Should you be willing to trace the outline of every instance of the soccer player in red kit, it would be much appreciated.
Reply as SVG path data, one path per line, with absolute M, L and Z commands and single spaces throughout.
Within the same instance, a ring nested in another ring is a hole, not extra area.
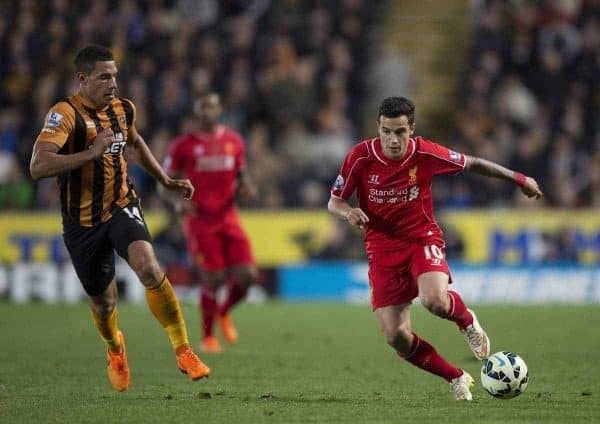
M 484 159 L 461 154 L 421 137 L 413 137 L 415 107 L 411 101 L 402 97 L 389 97 L 380 104 L 378 119 L 379 137 L 363 141 L 350 151 L 332 188 L 328 208 L 330 212 L 365 230 L 365 244 L 368 257 L 372 307 L 388 343 L 401 358 L 448 381 L 456 400 L 472 400 L 470 389 L 475 382 L 468 373 L 450 364 L 427 342 L 411 331 L 410 306 L 413 299 L 419 297 L 423 306 L 432 313 L 456 323 L 475 356 L 481 360 L 490 354 L 490 342 L 473 311 L 467 308 L 458 293 L 447 289 L 451 279 L 445 256 L 445 247 L 442 231 L 436 222 L 433 212 L 431 185 L 434 175 L 455 174 L 465 170 L 487 176 L 505 179 L 519 185 L 526 196 L 540 198 L 542 193 L 535 180 Z M 354 191 L 357 195 L 358 207 L 353 207 L 347 202 Z
M 204 352 L 219 353 L 222 348 L 213 333 L 213 324 L 217 317 L 225 340 L 232 345 L 238 341 L 238 335 L 230 314 L 230 309 L 245 297 L 248 289 L 256 281 L 257 271 L 249 240 L 242 228 L 235 203 L 235 196 L 238 192 L 250 198 L 256 197 L 256 190 L 245 171 L 245 153 L 244 142 L 239 134 L 219 123 L 222 108 L 219 95 L 211 92 L 199 97 L 195 103 L 194 110 L 200 130 L 177 138 L 171 144 L 165 167 L 170 174 L 184 176 L 194 184 L 196 191 L 190 202 L 178 203 L 184 213 L 184 228 L 190 252 L 203 271 L 203 282 L 200 298 L 200 304 L 203 323 L 203 339 L 200 347 Z M 222 305 L 217 305 L 216 289 L 229 280 L 228 294 Z

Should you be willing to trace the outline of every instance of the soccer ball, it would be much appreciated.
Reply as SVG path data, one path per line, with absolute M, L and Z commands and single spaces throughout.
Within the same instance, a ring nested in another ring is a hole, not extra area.
M 518 396 L 526 390 L 529 379 L 528 370 L 527 366 L 521 357 L 514 353 L 506 351 L 502 351 L 494 354 L 484 361 L 481 371 L 481 383 L 484 389 L 490 394 L 495 397 L 503 399 L 509 399 Z

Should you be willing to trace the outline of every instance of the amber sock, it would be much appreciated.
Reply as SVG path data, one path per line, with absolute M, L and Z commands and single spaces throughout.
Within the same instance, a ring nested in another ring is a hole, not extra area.
M 168 334 L 172 345 L 176 352 L 179 353 L 189 346 L 187 331 L 180 305 L 171 284 L 166 275 L 158 286 L 150 288 L 146 288 L 146 297 L 149 308 Z
M 91 308 L 91 312 L 94 323 L 101 337 L 107 345 L 109 350 L 114 353 L 120 352 L 121 343 L 117 322 L 118 314 L 116 305 L 107 318 L 104 319 L 100 316 Z

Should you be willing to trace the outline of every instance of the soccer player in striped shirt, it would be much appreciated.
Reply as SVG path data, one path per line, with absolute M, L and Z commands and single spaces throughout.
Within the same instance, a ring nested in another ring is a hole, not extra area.
M 129 386 L 130 376 L 123 333 L 118 328 L 116 303 L 117 297 L 114 251 L 127 261 L 145 287 L 148 306 L 168 335 L 175 353 L 177 366 L 193 380 L 209 376 L 210 370 L 191 349 L 180 305 L 169 280 L 157 262 L 138 196 L 128 179 L 125 149 L 130 147 L 136 151 L 145 170 L 167 189 L 181 193 L 186 198 L 192 198 L 194 188 L 188 179 L 171 179 L 162 169 L 135 127 L 135 107 L 132 101 L 117 96 L 117 68 L 111 52 L 103 46 L 91 45 L 81 50 L 75 58 L 76 74 L 80 84 L 78 92 L 54 105 L 46 116 L 44 125 L 35 143 L 29 170 L 34 179 L 58 177 L 62 209 L 63 237 L 77 274 L 90 300 L 90 307 L 94 323 L 107 346 L 109 380 L 116 391 L 125 391 Z

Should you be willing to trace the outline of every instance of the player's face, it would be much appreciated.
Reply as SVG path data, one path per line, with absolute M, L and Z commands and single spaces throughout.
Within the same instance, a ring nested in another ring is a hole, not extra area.
M 409 137 L 413 134 L 414 130 L 415 124 L 410 124 L 406 115 L 400 115 L 402 116 L 391 118 L 380 115 L 378 122 L 378 128 L 382 150 L 385 156 L 391 159 L 401 159 L 405 152 L 408 144 Z
M 214 125 L 219 122 L 220 117 L 222 110 L 219 96 L 215 94 L 212 94 L 199 98 L 195 106 L 195 110 L 198 117 L 202 124 L 206 126 L 210 126 Z
M 86 98 L 98 106 L 105 106 L 111 103 L 116 94 L 117 87 L 116 78 L 118 70 L 114 61 L 97 61 L 94 68 L 90 74 L 79 73 L 78 77 L 81 84 L 81 88 L 82 92 Z

